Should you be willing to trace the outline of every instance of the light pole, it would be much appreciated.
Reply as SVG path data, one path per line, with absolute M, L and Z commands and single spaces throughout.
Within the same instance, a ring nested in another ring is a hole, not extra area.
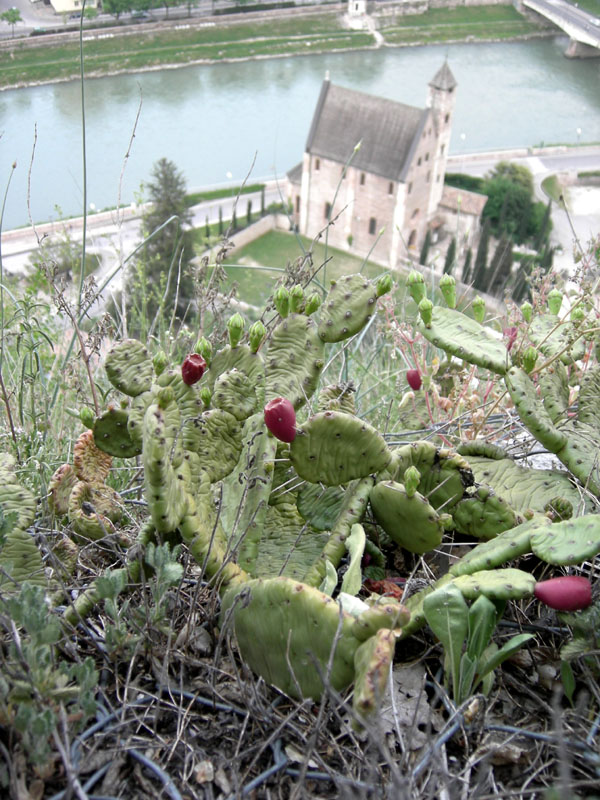
M 581 127 L 578 127 L 576 130 L 577 135 L 577 139 L 578 145 L 580 142 L 582 131 Z

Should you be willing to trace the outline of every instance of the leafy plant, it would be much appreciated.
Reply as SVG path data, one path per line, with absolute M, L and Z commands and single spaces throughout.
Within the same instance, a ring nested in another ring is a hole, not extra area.
M 452 694 L 455 704 L 459 705 L 471 696 L 480 685 L 483 693 L 488 694 L 493 684 L 495 668 L 521 648 L 525 643 L 533 638 L 533 634 L 519 634 L 513 637 L 500 648 L 490 639 L 504 611 L 505 601 L 493 602 L 481 594 L 469 607 L 461 591 L 453 583 L 436 590 L 425 598 L 423 608 L 427 623 L 444 647 L 446 678 L 452 689 Z

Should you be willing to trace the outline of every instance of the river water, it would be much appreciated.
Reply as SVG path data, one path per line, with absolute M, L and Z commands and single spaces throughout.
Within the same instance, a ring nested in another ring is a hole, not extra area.
M 446 57 L 458 83 L 451 153 L 470 152 L 540 144 L 600 141 L 600 60 L 568 60 L 563 56 L 564 38 L 495 44 L 465 44 L 376 50 L 181 68 L 88 80 L 85 85 L 88 205 L 99 210 L 122 202 L 127 204 L 139 198 L 140 184 L 147 178 L 154 162 L 164 156 L 173 160 L 184 173 L 189 188 L 242 181 L 253 165 L 251 181 L 282 175 L 300 161 L 322 80 L 328 70 L 332 82 L 423 107 L 428 83 Z M 13 161 L 17 163 L 8 192 L 3 224 L 5 230 L 28 223 L 27 196 L 34 222 L 83 213 L 81 90 L 79 81 L 0 92 L 0 192 L 4 194 Z M 135 135 L 129 147 L 140 102 L 141 109 Z

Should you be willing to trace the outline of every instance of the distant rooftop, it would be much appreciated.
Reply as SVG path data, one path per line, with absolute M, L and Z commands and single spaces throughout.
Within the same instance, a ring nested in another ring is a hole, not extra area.
M 440 203 L 440 208 L 447 208 L 455 212 L 479 216 L 486 204 L 488 197 L 478 193 L 446 185 L 444 185 L 442 196 Z
M 352 167 L 395 180 L 404 180 L 409 163 L 409 156 L 419 134 L 426 124 L 431 112 L 427 109 L 420 109 L 397 102 L 333 85 L 327 78 L 323 83 L 305 149 L 311 154 L 345 164 L 360 141 L 360 148 L 351 160 Z

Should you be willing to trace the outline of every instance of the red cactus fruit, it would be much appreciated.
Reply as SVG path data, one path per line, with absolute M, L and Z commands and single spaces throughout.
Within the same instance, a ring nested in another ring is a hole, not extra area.
M 182 364 L 182 379 L 186 384 L 190 386 L 198 382 L 202 377 L 206 369 L 206 362 L 200 354 L 195 353 L 187 355 Z
M 422 384 L 421 377 L 418 369 L 409 369 L 406 374 L 406 378 L 409 385 L 415 392 L 420 389 Z
M 542 602 L 551 608 L 561 611 L 574 611 L 586 608 L 592 604 L 592 592 L 590 580 L 582 576 L 562 576 L 537 583 L 534 592 L 535 596 Z
M 296 417 L 293 405 L 288 399 L 281 397 L 277 397 L 267 403 L 264 408 L 264 417 L 265 423 L 269 431 L 279 440 L 290 444 L 294 439 L 296 435 Z

